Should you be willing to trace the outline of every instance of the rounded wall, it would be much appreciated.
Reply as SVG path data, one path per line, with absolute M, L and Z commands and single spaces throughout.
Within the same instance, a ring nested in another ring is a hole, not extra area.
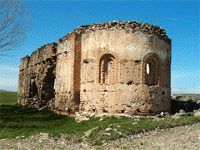
M 100 30 L 89 32 L 82 34 L 81 81 L 81 104 L 80 111 L 103 113 L 103 112 L 110 113 L 130 113 L 134 114 L 147 113 L 154 113 L 169 110 L 170 106 L 170 97 L 171 91 L 170 87 L 165 86 L 165 81 L 170 82 L 170 77 L 164 72 L 171 69 L 166 67 L 170 54 L 171 49 L 170 44 L 154 35 L 148 35 L 138 31 L 136 32 L 132 32 L 125 30 L 113 30 Z M 109 56 L 105 60 L 104 56 Z M 148 72 L 146 66 L 149 65 Z M 108 74 L 109 70 L 111 73 Z

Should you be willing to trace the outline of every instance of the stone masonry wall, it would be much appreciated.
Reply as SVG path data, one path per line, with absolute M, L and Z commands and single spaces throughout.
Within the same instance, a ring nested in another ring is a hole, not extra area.
M 18 95 L 19 93 L 18 103 L 32 107 L 40 108 L 44 106 L 57 112 L 72 113 L 79 111 L 95 113 L 117 113 L 140 114 L 148 113 L 151 114 L 170 110 L 170 100 L 171 90 L 170 86 L 171 56 L 171 39 L 168 38 L 165 30 L 157 26 L 145 23 L 141 23 L 134 21 L 116 21 L 105 23 L 96 23 L 79 27 L 72 32 L 67 34 L 56 43 L 50 43 L 33 52 L 31 56 L 27 56 L 21 59 L 21 64 L 19 70 L 19 86 Z M 54 91 L 55 78 L 56 80 L 55 90 Z
M 18 94 L 18 103 L 23 104 L 21 105 L 26 105 L 37 108 L 43 107 L 49 101 L 55 97 L 54 92 L 54 80 L 56 77 L 55 71 L 56 67 L 56 61 L 57 45 L 56 43 L 52 43 L 42 47 L 33 53 L 32 53 L 31 57 L 27 56 L 26 57 L 21 59 L 21 64 L 19 70 Z
M 87 91 L 81 93 L 81 102 L 80 111 L 94 113 L 124 113 L 135 114 L 150 113 L 148 114 L 164 111 L 166 111 L 170 109 L 170 103 L 168 95 L 170 93 L 170 89 L 159 86 L 153 86 L 149 87 L 146 85 L 135 85 L 133 84 L 128 86 L 126 85 L 121 84 L 113 85 L 85 84 L 87 85 L 82 86 L 83 91 Z
M 58 44 L 57 68 L 56 75 L 57 73 L 56 93 L 56 102 L 55 107 L 59 110 L 66 112 L 72 112 L 77 111 L 79 110 L 80 98 L 80 70 L 81 64 L 80 66 L 81 56 L 81 36 L 75 33 L 68 34 L 68 38 L 63 41 L 60 40 Z
M 167 65 L 171 60 L 170 47 L 170 42 L 162 38 L 157 37 L 157 35 L 138 31 L 134 32 L 128 32 L 124 29 L 116 30 L 112 28 L 97 30 L 90 30 L 87 32 L 82 33 L 82 52 L 81 85 L 80 111 L 95 113 L 132 113 L 136 114 L 149 113 L 155 113 L 161 111 L 166 111 L 170 109 L 170 76 L 169 71 L 171 66 Z M 150 74 L 148 76 L 146 68 L 147 63 L 151 64 Z M 105 78 L 102 82 L 101 78 Z

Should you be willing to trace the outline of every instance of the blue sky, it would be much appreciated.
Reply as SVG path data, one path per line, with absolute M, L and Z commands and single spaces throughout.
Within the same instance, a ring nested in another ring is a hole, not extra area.
M 172 39 L 172 54 L 171 77 L 171 88 L 173 94 L 189 93 L 200 94 L 200 43 L 199 31 L 200 23 L 200 17 L 199 13 L 200 3 L 199 1 L 108 1 L 35 1 L 28 0 L 24 2 L 28 5 L 32 12 L 34 17 L 33 29 L 27 34 L 27 39 L 24 41 L 23 46 L 7 53 L 12 57 L 1 57 L 0 62 L 0 89 L 12 91 L 17 91 L 20 59 L 28 55 L 30 56 L 32 52 L 44 45 L 52 42 L 56 42 L 66 34 L 71 32 L 79 26 L 93 23 L 115 21 L 135 21 L 157 25 L 166 30 L 168 37 Z

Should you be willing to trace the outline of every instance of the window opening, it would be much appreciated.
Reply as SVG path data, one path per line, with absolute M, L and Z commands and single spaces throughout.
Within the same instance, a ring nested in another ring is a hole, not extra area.
M 148 62 L 146 65 L 146 73 L 149 74 L 150 72 L 150 64 Z
M 155 55 L 157 54 L 151 54 L 147 55 L 144 59 L 144 66 L 145 64 L 144 69 L 145 69 L 144 76 L 144 80 L 145 82 L 144 81 L 145 84 L 150 86 L 159 84 L 159 80 L 158 82 L 160 76 L 159 61 L 157 56 Z
M 54 79 L 54 91 L 56 87 L 56 79 Z
M 100 60 L 99 71 L 99 83 L 104 84 L 110 84 L 114 83 L 115 77 L 115 68 L 116 64 L 115 63 L 115 59 L 113 55 L 109 54 L 106 54 L 102 56 Z

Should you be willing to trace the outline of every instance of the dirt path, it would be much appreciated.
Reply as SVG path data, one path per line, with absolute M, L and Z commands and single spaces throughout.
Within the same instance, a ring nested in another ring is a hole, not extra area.
M 124 141 L 126 143 L 120 142 L 122 143 L 121 145 L 114 142 L 110 144 L 113 148 L 110 149 L 150 149 L 148 150 L 157 149 L 163 149 L 167 150 L 180 149 L 189 149 L 200 150 L 200 123 L 198 123 L 196 124 L 190 125 L 172 128 L 173 129 L 166 129 L 163 131 L 159 131 L 157 132 L 155 131 L 146 136 L 141 135 L 140 137 L 132 137 L 133 140 L 130 142 L 126 142 Z
M 26 139 L 0 140 L 1 144 L 1 149 L 5 150 L 6 149 L 18 149 L 22 150 L 29 149 L 49 149 L 47 150 L 54 149 L 114 149 L 150 149 L 163 149 L 167 150 L 167 149 L 171 150 L 176 149 L 193 149 L 195 150 L 200 149 L 200 136 L 199 139 L 200 133 L 200 123 L 196 123 L 196 124 L 184 126 L 174 127 L 176 128 L 162 130 L 158 131 L 154 131 L 148 132 L 144 134 L 139 134 L 125 138 L 123 138 L 113 141 L 110 143 L 106 144 L 106 143 L 101 146 L 97 146 L 93 147 L 89 146 L 88 144 L 84 142 L 76 144 L 69 144 L 71 143 L 65 144 L 62 140 L 62 139 L 57 140 L 57 142 L 49 140 L 43 140 L 43 141 L 38 138 L 38 136 L 33 136 Z

